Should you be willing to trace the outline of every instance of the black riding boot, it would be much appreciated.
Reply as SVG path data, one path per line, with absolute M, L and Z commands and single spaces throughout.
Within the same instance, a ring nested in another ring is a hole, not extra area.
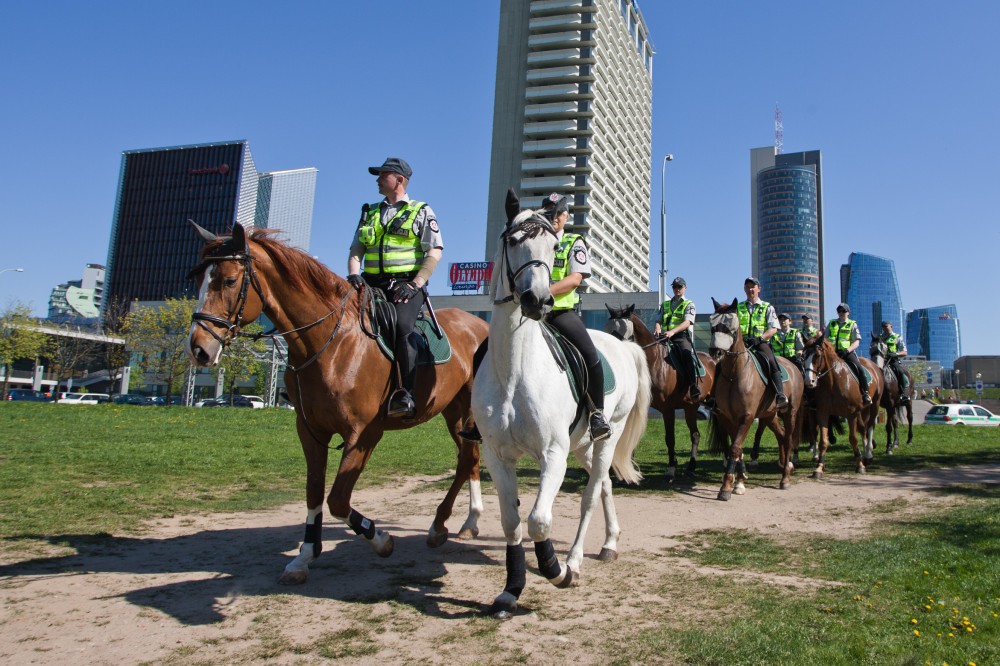
M 589 418 L 589 424 L 592 440 L 596 442 L 609 438 L 612 434 L 612 430 L 603 412 L 604 404 L 604 377 L 602 364 L 598 361 L 595 365 L 588 367 L 588 379 L 587 392 L 594 409 Z

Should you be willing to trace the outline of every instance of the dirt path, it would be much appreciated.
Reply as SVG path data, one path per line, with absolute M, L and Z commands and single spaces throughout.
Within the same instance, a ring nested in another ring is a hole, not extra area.
M 503 543 L 494 494 L 487 494 L 481 537 L 468 542 L 450 542 L 433 551 L 423 544 L 440 491 L 426 488 L 432 479 L 415 480 L 400 488 L 358 491 L 355 504 L 393 534 L 397 544 L 392 557 L 382 560 L 339 525 L 326 526 L 325 550 L 304 587 L 278 586 L 277 576 L 298 547 L 305 508 L 299 503 L 263 513 L 186 517 L 153 523 L 138 536 L 65 537 L 68 546 L 28 562 L 5 556 L 0 566 L 0 662 L 10 664 L 263 663 L 314 664 L 318 658 L 343 658 L 353 663 L 508 663 L 524 659 L 532 663 L 601 663 L 593 642 L 606 640 L 593 624 L 625 630 L 642 625 L 651 609 L 670 602 L 643 582 L 682 575 L 694 564 L 662 553 L 682 534 L 709 528 L 801 532 L 841 536 L 860 532 L 883 512 L 871 510 L 893 502 L 894 510 L 909 511 L 947 500 L 929 490 L 950 484 L 1000 481 L 1000 465 L 887 476 L 836 476 L 821 484 L 799 477 L 788 492 L 751 484 L 748 494 L 725 503 L 716 500 L 717 485 L 703 484 L 677 494 L 642 493 L 618 496 L 617 503 L 622 530 L 621 560 L 609 565 L 592 560 L 603 540 L 603 519 L 597 515 L 590 527 L 581 588 L 557 590 L 539 577 L 528 545 L 528 584 L 522 599 L 522 613 L 502 625 L 481 617 L 481 611 L 504 586 Z M 578 498 L 563 495 L 556 504 L 555 535 L 557 549 L 563 558 L 577 526 Z M 812 583 L 792 577 L 778 582 L 795 585 Z M 695 603 L 684 610 L 699 619 Z M 531 498 L 522 498 L 524 516 Z M 817 507 L 827 507 L 816 520 Z

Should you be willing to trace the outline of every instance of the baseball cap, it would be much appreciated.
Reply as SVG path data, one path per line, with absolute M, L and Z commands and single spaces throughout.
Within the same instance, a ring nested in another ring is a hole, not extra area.
M 759 286 L 760 284 L 759 280 L 756 278 L 752 276 L 745 278 L 744 284 L 748 283 L 752 283 Z
M 841 303 L 837 306 L 836 310 L 839 312 L 847 312 L 849 313 L 851 311 L 850 306 L 846 303 Z
M 683 277 L 677 276 L 679 277 L 674 278 L 674 279 L 671 284 L 674 285 L 678 285 L 686 287 L 688 285 Z
M 368 168 L 369 173 L 373 175 L 377 175 L 382 172 L 388 172 L 397 173 L 408 179 L 412 176 L 412 169 L 406 161 L 400 158 L 394 157 L 388 157 L 381 166 L 373 166 Z

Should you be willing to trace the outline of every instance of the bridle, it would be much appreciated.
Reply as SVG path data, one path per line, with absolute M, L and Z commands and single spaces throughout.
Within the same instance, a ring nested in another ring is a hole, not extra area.
M 249 288 L 251 284 L 263 304 L 264 300 L 263 293 L 253 265 L 253 257 L 248 251 L 243 253 L 212 255 L 205 257 L 187 276 L 192 279 L 211 265 L 227 261 L 233 261 L 241 264 L 243 268 L 241 285 L 238 297 L 235 318 L 228 316 L 224 318 L 208 313 L 198 311 L 192 314 L 193 323 L 203 329 L 224 346 L 228 346 L 239 333 L 244 323 L 243 318 L 248 299 Z M 224 328 L 225 332 L 222 337 L 208 324 Z
M 516 281 L 523 272 L 538 267 L 544 268 L 548 274 L 550 281 L 552 268 L 548 263 L 539 259 L 532 259 L 519 266 L 516 270 L 512 269 L 508 254 L 508 248 L 525 240 L 537 236 L 540 231 L 545 231 L 557 237 L 556 231 L 548 219 L 535 211 L 527 210 L 520 213 L 516 219 L 509 224 L 500 237 L 503 248 L 502 259 L 508 294 L 505 298 L 494 300 L 494 304 L 498 304 L 510 302 L 520 295 L 516 288 Z M 513 240 L 513 234 L 520 231 L 525 233 L 524 237 L 519 240 Z

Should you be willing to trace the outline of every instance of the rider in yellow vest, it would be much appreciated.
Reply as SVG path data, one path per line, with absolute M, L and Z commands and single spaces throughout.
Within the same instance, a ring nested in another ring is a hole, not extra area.
M 892 323 L 888 321 L 882 321 L 882 328 L 881 339 L 887 344 L 887 364 L 896 377 L 900 390 L 900 400 L 903 404 L 909 400 L 908 391 L 908 383 L 904 372 L 899 363 L 899 359 L 908 355 L 907 348 L 902 336 L 894 333 Z
M 778 322 L 773 306 L 760 299 L 760 282 L 754 277 L 747 277 L 744 283 L 744 289 L 747 299 L 739 304 L 737 308 L 744 344 L 749 349 L 755 350 L 768 364 L 770 378 L 776 394 L 775 399 L 778 410 L 788 407 L 788 400 L 784 393 L 780 367 L 774 355 L 770 340 L 777 330 Z
M 866 375 L 855 352 L 860 343 L 861 339 L 856 322 L 849 319 L 850 307 L 847 303 L 840 303 L 837 307 L 838 318 L 830 321 L 826 330 L 826 338 L 834 345 L 837 355 L 848 364 L 860 383 L 862 396 L 865 405 L 869 405 L 872 401 L 868 391 L 869 387 Z
M 682 367 L 677 369 L 684 378 L 689 388 L 689 396 L 696 401 L 702 396 L 698 384 L 697 359 L 694 348 L 693 327 L 695 322 L 696 310 L 694 303 L 686 298 L 686 280 L 682 277 L 676 277 L 672 283 L 673 297 L 663 302 L 660 311 L 660 320 L 655 323 L 654 335 L 662 335 L 681 351 Z
M 595 346 L 575 307 L 580 299 L 576 291 L 583 279 L 591 274 L 586 244 L 581 235 L 563 232 L 569 217 L 570 198 L 553 193 L 542 202 L 542 214 L 550 220 L 557 234 L 558 242 L 551 275 L 550 291 L 554 297 L 554 307 L 545 320 L 554 327 L 579 350 L 587 367 L 587 395 L 592 408 L 589 419 L 590 434 L 594 442 L 610 438 L 612 430 L 603 412 L 604 402 L 604 379 L 603 368 Z M 477 372 L 488 348 L 487 338 L 476 351 L 473 362 L 473 376 Z M 464 438 L 477 441 L 482 439 L 477 423 L 457 434 Z
M 799 331 L 791 327 L 791 320 L 789 314 L 783 313 L 778 315 L 778 319 L 780 327 L 771 339 L 771 346 L 776 355 L 787 359 L 794 363 L 801 370 L 803 366 L 801 361 L 803 345 L 802 337 Z
M 377 177 L 378 191 L 385 197 L 381 202 L 363 205 L 360 221 L 350 249 L 347 280 L 358 290 L 365 284 L 383 290 L 394 306 L 396 314 L 394 354 L 399 373 L 401 386 L 390 397 L 387 416 L 408 419 L 415 417 L 413 394 L 416 378 L 416 350 L 408 340 L 426 298 L 426 283 L 443 255 L 443 242 L 435 213 L 425 202 L 412 201 L 407 195 L 406 190 L 413 169 L 401 158 L 388 157 L 381 166 L 368 167 L 369 172 Z

